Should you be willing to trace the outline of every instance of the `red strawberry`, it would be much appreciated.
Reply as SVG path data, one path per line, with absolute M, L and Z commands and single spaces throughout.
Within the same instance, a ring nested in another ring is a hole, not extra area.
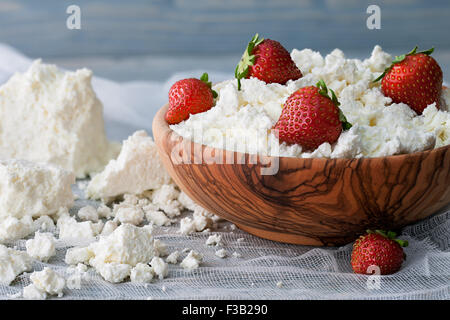
M 327 86 L 322 79 L 317 83 L 317 87 L 313 86 L 304 87 L 293 93 L 286 101 L 279 119 L 273 128 L 278 130 L 278 136 L 280 141 L 290 144 L 299 144 L 306 149 L 311 150 L 316 148 L 324 142 L 333 143 L 337 140 L 341 133 L 342 129 L 347 130 L 352 126 L 347 121 L 338 106 L 340 105 L 333 90 L 330 90 L 333 98 L 329 98 Z
M 238 80 L 238 88 L 240 91 L 240 80 L 246 78 L 255 77 L 267 83 L 275 83 L 284 84 L 289 80 L 295 80 L 301 78 L 302 74 L 290 56 L 289 52 L 278 42 L 273 40 L 260 38 L 257 33 L 251 40 L 246 49 L 235 71 L 235 76 Z
M 423 111 L 429 104 L 436 103 L 437 108 L 439 108 L 443 79 L 443 74 L 441 68 L 434 58 L 430 56 L 435 48 L 422 52 L 416 53 L 417 46 L 412 51 L 407 54 L 402 55 L 395 58 L 391 66 L 379 77 L 375 81 L 382 79 L 382 90 L 385 96 L 392 98 L 393 102 L 407 104 L 420 115 Z
M 165 115 L 166 121 L 170 124 L 177 124 L 189 118 L 190 114 L 200 113 L 211 109 L 214 103 L 214 99 L 217 95 L 217 93 L 211 89 L 211 82 L 208 82 L 208 74 L 204 73 L 200 79 L 191 78 L 178 81 L 174 84 L 172 86 L 169 91 L 169 108 Z
M 399 270 L 405 257 L 402 247 L 406 247 L 409 243 L 403 240 L 395 239 L 396 234 L 393 232 L 385 232 L 381 230 L 376 230 L 375 232 L 368 230 L 366 235 L 362 236 L 354 242 L 351 263 L 353 269 L 355 273 L 366 274 L 370 266 L 376 266 L 380 268 L 380 275 L 393 274 Z

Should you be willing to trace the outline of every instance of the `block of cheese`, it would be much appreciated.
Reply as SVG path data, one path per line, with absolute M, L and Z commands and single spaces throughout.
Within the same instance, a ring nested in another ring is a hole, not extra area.
M 52 215 L 58 212 L 61 207 L 71 208 L 74 202 L 71 186 L 75 181 L 75 176 L 70 172 L 55 165 L 31 162 L 24 160 L 0 160 L 0 220 L 9 217 L 21 218 L 26 216 L 37 217 L 45 215 Z
M 36 60 L 25 73 L 16 73 L 4 84 L 0 88 L 0 158 L 5 159 L 15 158 L 39 162 L 53 163 L 75 173 L 77 177 L 83 177 L 91 173 L 101 171 L 109 160 L 115 157 L 118 150 L 117 145 L 108 142 L 105 134 L 103 116 L 103 106 L 96 96 L 91 84 L 92 72 L 86 69 L 78 70 L 74 72 L 65 72 L 52 65 L 43 64 L 40 60 Z
M 171 179 L 158 156 L 156 144 L 151 137 L 149 137 L 145 131 L 141 130 L 136 132 L 126 140 L 124 142 L 118 158 L 109 162 L 104 171 L 94 176 L 87 188 L 87 195 L 93 199 L 113 197 L 127 193 L 130 194 L 139 194 L 150 189 L 156 189 L 165 184 L 169 184 Z

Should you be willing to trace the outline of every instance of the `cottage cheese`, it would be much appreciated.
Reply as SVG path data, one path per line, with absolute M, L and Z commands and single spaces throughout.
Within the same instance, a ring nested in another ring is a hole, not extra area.
M 31 270 L 32 264 L 32 260 L 26 252 L 14 250 L 5 246 L 0 244 L 0 284 L 9 285 L 20 274 L 26 271 Z
M 48 233 L 42 233 L 36 232 L 34 239 L 26 240 L 26 250 L 29 256 L 35 259 L 46 262 L 52 257 L 56 254 L 56 240 L 53 235 L 54 234 Z
M 65 279 L 57 274 L 55 271 L 50 268 L 46 267 L 42 271 L 38 272 L 34 272 L 31 274 L 30 279 L 35 287 L 37 289 L 44 293 L 51 295 L 57 295 L 61 298 L 63 294 L 63 290 L 65 287 Z
M 99 218 L 102 218 L 109 219 L 114 217 L 114 215 L 111 209 L 107 206 L 103 204 L 101 204 L 97 209 L 97 213 Z
M 29 300 L 45 300 L 47 297 L 47 293 L 40 290 L 33 284 L 27 285 L 29 286 L 24 287 L 22 295 L 24 299 Z
M 73 174 L 54 165 L 39 163 L 35 163 L 23 160 L 0 160 L 0 188 L 2 192 L 0 199 L 0 219 L 10 216 L 20 218 L 27 216 L 38 217 L 44 215 L 53 215 L 62 207 L 71 207 L 73 203 L 73 195 L 71 189 L 71 184 L 75 183 L 75 178 Z
M 26 216 L 19 219 L 15 217 L 7 217 L 0 221 L 0 243 L 10 242 L 12 241 L 21 239 L 25 237 L 34 232 L 35 224 L 30 216 Z
M 131 282 L 142 283 L 146 283 L 150 282 L 153 278 L 154 277 L 154 273 L 153 269 L 149 265 L 142 263 L 138 263 L 135 267 L 131 269 L 130 278 Z
M 222 237 L 221 235 L 215 234 L 210 236 L 209 237 L 205 243 L 208 246 L 217 246 L 221 245 Z
M 162 258 L 158 257 L 153 257 L 150 263 L 152 269 L 155 275 L 159 277 L 159 279 L 164 279 L 168 274 L 168 265 Z
M 154 241 L 152 237 L 152 230 L 148 227 L 138 227 L 128 224 L 123 224 L 116 229 L 113 233 L 106 237 L 102 237 L 98 242 L 93 243 L 89 246 L 89 250 L 93 253 L 94 257 L 90 262 L 91 265 L 100 262 L 106 263 L 113 262 L 128 264 L 134 266 L 138 263 L 148 263 L 155 256 L 159 255 L 154 246 Z
M 215 254 L 218 257 L 223 259 L 224 258 L 228 256 L 228 252 L 224 249 L 220 249 L 216 251 Z
M 147 220 L 148 221 L 158 226 L 168 226 L 171 224 L 171 220 L 164 214 L 164 212 L 157 210 L 147 210 L 145 215 Z
M 209 146 L 248 153 L 279 156 L 312 158 L 310 157 L 341 158 L 375 157 L 420 151 L 450 144 L 450 113 L 446 111 L 450 103 L 450 90 L 444 90 L 442 98 L 445 103 L 438 111 L 433 103 L 419 116 L 405 104 L 396 104 L 382 94 L 380 83 L 371 82 L 392 62 L 391 56 L 383 51 L 380 46 L 375 46 L 370 57 L 366 60 L 346 59 L 342 50 L 336 49 L 325 57 L 309 49 L 291 51 L 291 57 L 303 73 L 303 77 L 294 81 L 288 81 L 287 85 L 267 84 L 255 78 L 241 80 L 242 89 L 238 92 L 236 80 L 229 80 L 215 85 L 213 89 L 219 94 L 214 107 L 205 112 L 193 115 L 187 120 L 169 127 L 181 136 Z M 341 104 L 340 108 L 353 126 L 350 130 L 342 133 L 337 142 L 332 145 L 325 143 L 312 151 L 305 151 L 298 145 L 279 144 L 274 134 L 270 131 L 280 116 L 284 102 L 294 92 L 300 88 L 316 84 L 319 79 L 324 79 L 330 89 L 334 90 Z
M 98 263 L 95 267 L 98 273 L 107 281 L 114 283 L 118 283 L 123 281 L 131 275 L 132 266 L 115 262 L 110 263 Z
M 42 216 L 37 219 L 33 221 L 34 229 L 35 230 L 39 230 L 45 232 L 53 232 L 56 228 L 54 221 L 48 216 Z
M 64 216 L 59 219 L 57 223 L 59 231 L 59 239 L 64 240 L 70 242 L 88 242 L 94 240 L 97 235 L 101 233 L 104 223 L 101 221 L 94 223 L 92 221 L 88 221 L 78 222 L 75 218 L 68 216 Z
M 182 191 L 181 191 L 177 199 L 180 202 L 183 207 L 189 210 L 194 211 L 197 206 L 198 206 L 187 194 Z
M 176 264 L 178 263 L 178 259 L 180 255 L 179 250 L 178 252 L 177 250 L 173 252 L 167 256 L 166 261 L 168 263 L 172 264 Z
M 86 247 L 75 247 L 68 249 L 66 252 L 65 259 L 65 263 L 71 265 L 77 265 L 81 263 L 83 264 L 85 263 L 89 263 L 89 260 L 94 257 L 94 253 Z
M 191 270 L 197 269 L 200 265 L 203 259 L 203 256 L 199 253 L 194 250 L 191 250 L 188 255 L 184 258 L 180 264 L 180 266 L 184 268 L 184 269 Z
M 103 114 L 103 106 L 96 96 L 91 84 L 92 72 L 86 69 L 82 69 L 74 72 L 63 72 L 54 65 L 42 64 L 40 60 L 36 60 L 24 74 L 17 73 L 6 83 L 0 87 L 0 158 L 10 158 L 23 159 L 40 162 L 53 163 L 75 173 L 77 177 L 82 177 L 93 172 L 100 171 L 111 158 L 115 156 L 118 148 L 107 141 L 104 129 Z
M 91 244 L 85 250 L 78 253 L 71 253 L 71 255 L 66 257 L 66 262 L 71 263 L 76 263 L 85 261 L 89 256 L 89 264 L 95 268 L 105 280 L 112 282 L 120 282 L 130 275 L 133 267 L 140 263 L 146 264 L 151 263 L 153 272 L 161 278 L 167 275 L 165 269 L 167 264 L 161 259 L 152 259 L 166 253 L 166 247 L 162 242 L 153 239 L 152 234 L 152 228 L 149 226 L 139 227 L 129 224 L 123 224 L 106 237 L 101 237 L 99 241 Z
M 112 221 L 107 221 L 105 224 L 101 233 L 102 236 L 107 236 L 111 234 L 118 226 L 117 226 L 116 222 Z
M 155 189 L 170 182 L 170 177 L 163 167 L 158 155 L 156 146 L 152 138 L 148 136 L 145 131 L 137 131 L 125 141 L 117 159 L 109 162 L 104 171 L 94 176 L 87 188 L 87 195 L 92 198 L 104 198 L 113 197 L 127 193 L 138 194 L 150 189 Z
M 122 224 L 126 223 L 130 224 L 137 225 L 141 224 L 144 219 L 144 211 L 140 208 L 137 206 L 124 206 L 122 207 L 121 207 L 117 210 L 116 215 L 114 221 L 119 222 Z
M 80 219 L 84 221 L 87 221 L 98 222 L 99 218 L 99 215 L 96 209 L 92 206 L 88 205 L 81 208 L 79 210 L 77 214 Z

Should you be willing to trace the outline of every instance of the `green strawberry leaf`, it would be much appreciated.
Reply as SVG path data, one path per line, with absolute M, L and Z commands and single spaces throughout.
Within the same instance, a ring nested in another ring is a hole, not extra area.
M 216 91 L 212 90 L 212 83 L 208 81 L 210 79 L 208 79 L 209 77 L 207 73 L 203 73 L 201 77 L 200 78 L 201 81 L 208 85 L 208 86 L 211 90 L 213 95 L 213 98 L 217 98 L 218 95 Z
M 394 238 L 398 235 L 395 232 L 391 231 L 377 230 L 374 231 L 370 230 L 365 231 L 369 234 L 377 233 L 387 238 L 396 242 L 402 247 L 406 247 L 409 245 L 408 241 Z
M 259 38 L 259 34 L 256 34 L 251 40 L 248 44 L 248 45 L 242 56 L 240 61 L 236 67 L 235 72 L 235 77 L 238 81 L 238 90 L 240 90 L 241 86 L 241 82 L 240 80 L 247 77 L 249 71 L 249 67 L 253 65 L 255 61 L 256 56 L 252 54 L 254 48 L 261 43 L 264 39 L 265 38 Z
M 394 238 L 398 235 L 396 233 L 392 231 L 388 231 L 387 235 L 389 239 L 396 239 Z
M 404 240 L 396 239 L 392 239 L 396 242 L 402 247 L 407 247 L 409 245 L 408 241 Z
M 425 51 L 419 52 L 417 52 L 418 46 L 415 46 L 409 53 L 398 56 L 396 56 L 393 60 L 391 65 L 387 68 L 384 71 L 381 75 L 374 80 L 373 79 L 373 83 L 377 82 L 383 78 L 392 68 L 395 64 L 402 62 L 407 56 L 413 55 L 421 53 L 428 55 L 429 55 L 434 52 L 434 47 Z
M 349 123 L 344 114 L 340 108 L 338 108 L 339 110 L 339 118 L 342 124 L 343 129 L 344 131 L 348 130 L 353 126 L 351 125 L 353 124 Z
M 388 238 L 388 234 L 387 236 L 386 231 L 377 229 L 376 231 L 375 229 L 375 233 L 379 234 L 387 238 Z
M 341 121 L 342 125 L 344 131 L 349 130 L 352 126 L 352 124 L 348 122 L 344 114 L 340 108 L 339 109 L 340 103 L 337 98 L 335 93 L 332 89 L 328 89 L 325 83 L 323 79 L 320 79 L 317 83 L 316 85 L 319 89 L 319 94 L 320 94 L 325 97 L 330 99 L 337 108 L 339 112 L 339 120 Z M 331 97 L 329 96 L 328 91 L 329 90 L 331 93 Z

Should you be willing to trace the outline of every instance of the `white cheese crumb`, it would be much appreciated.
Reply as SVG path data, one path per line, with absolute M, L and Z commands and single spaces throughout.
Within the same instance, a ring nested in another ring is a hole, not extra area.
M 87 221 L 98 222 L 99 218 L 99 216 L 97 210 L 92 206 L 88 205 L 81 208 L 79 210 L 77 214 L 80 219 L 84 221 Z
M 162 279 L 168 275 L 168 265 L 162 258 L 158 257 L 154 257 L 151 261 L 150 264 L 153 271 L 159 278 L 160 279 Z
M 220 249 L 216 251 L 215 254 L 217 256 L 220 258 L 225 258 L 228 254 L 228 252 L 224 249 Z
M 142 263 L 138 263 L 133 269 L 132 267 L 130 278 L 131 282 L 143 283 L 147 283 L 151 281 L 152 280 L 154 276 L 154 272 L 153 268 L 146 264 Z
M 217 234 L 216 234 L 209 236 L 205 243 L 208 246 L 217 246 L 221 245 L 222 236 Z
M 155 239 L 153 245 L 154 246 L 158 256 L 159 256 L 163 257 L 168 255 L 168 251 L 167 246 L 165 243 L 158 239 Z
M 103 204 L 101 204 L 97 209 L 97 213 L 100 219 L 101 218 L 109 219 L 114 217 L 114 215 L 111 209 L 107 206 Z
M 187 194 L 182 191 L 179 194 L 178 198 L 177 200 L 181 203 L 183 207 L 189 210 L 194 211 L 197 205 Z
M 9 216 L 5 218 L 0 222 L 0 243 L 5 242 L 10 242 L 16 240 L 22 239 L 30 234 L 34 231 L 34 225 L 31 216 L 27 216 L 19 218 Z
M 56 227 L 53 220 L 48 216 L 44 215 L 33 221 L 33 229 L 35 230 L 39 230 L 45 232 L 54 232 L 56 228 Z
M 153 223 L 158 226 L 168 226 L 171 224 L 171 220 L 164 214 L 164 212 L 157 210 L 150 210 L 148 211 L 144 211 L 146 212 L 146 218 L 149 222 Z M 144 209 L 145 210 L 145 206 Z
M 118 158 L 109 162 L 104 171 L 94 176 L 87 189 L 87 195 L 92 198 L 100 198 L 113 197 L 127 193 L 136 194 L 140 194 L 146 190 L 155 189 L 170 182 L 170 177 L 159 158 L 156 146 L 152 138 L 148 136 L 146 132 L 141 130 L 136 132 L 126 140 L 124 142 Z
M 180 225 L 179 232 L 184 235 L 188 235 L 196 232 L 200 232 L 212 226 L 213 222 L 207 214 L 206 215 L 207 211 L 199 210 L 193 212 L 193 218 L 187 217 L 180 220 Z
M 116 222 L 112 221 L 107 221 L 105 224 L 101 233 L 101 236 L 107 236 L 111 234 L 118 226 L 117 226 Z
M 167 184 L 163 185 L 159 188 L 153 191 L 151 200 L 153 204 L 163 206 L 170 202 L 170 201 L 177 200 L 178 197 L 180 193 L 176 188 L 177 187 L 173 184 Z
M 136 206 L 122 206 L 117 209 L 115 216 L 115 221 L 119 221 L 122 224 L 126 224 L 124 223 L 131 224 L 136 225 L 136 226 L 142 223 L 144 219 L 144 213 L 142 209 Z
M 47 297 L 47 293 L 40 290 L 33 284 L 31 284 L 23 288 L 23 292 L 22 295 L 24 299 L 29 300 L 45 300 Z
M 71 248 L 66 251 L 65 259 L 65 263 L 69 265 L 77 265 L 81 263 L 88 263 L 90 259 L 94 256 L 94 253 L 86 247 L 73 247 L 75 248 Z
M 283 282 L 282 281 L 278 281 L 276 284 L 276 285 L 278 288 L 282 288 L 283 286 Z
M 128 264 L 134 266 L 138 263 L 148 263 L 150 259 L 157 255 L 157 251 L 154 246 L 154 241 L 152 237 L 152 230 L 148 227 L 138 227 L 128 224 L 123 224 L 116 229 L 113 233 L 106 237 L 102 237 L 100 240 L 89 245 L 89 250 L 92 251 L 95 257 L 91 260 L 90 264 L 98 262 L 104 262 L 102 263 L 113 262 Z
M 9 285 L 20 274 L 26 271 L 31 270 L 32 264 L 32 260 L 26 252 L 14 250 L 0 244 L 0 284 Z
M 30 279 L 35 287 L 45 293 L 52 295 L 58 295 L 60 298 L 63 294 L 63 290 L 65 287 L 65 279 L 52 270 L 51 268 L 46 267 L 41 271 L 37 272 L 33 272 L 30 277 Z
M 188 255 L 184 258 L 180 264 L 181 267 L 188 270 L 193 270 L 198 268 L 203 259 L 203 256 L 199 253 L 193 250 L 191 250 Z
M 57 224 L 59 231 L 59 239 L 68 241 L 79 242 L 85 242 L 94 240 L 96 236 L 100 233 L 104 222 L 100 221 L 95 224 L 90 221 L 77 222 L 73 217 L 63 216 L 58 220 Z
M 118 283 L 123 281 L 130 276 L 131 272 L 132 266 L 128 264 L 123 264 L 115 262 L 110 263 L 96 263 L 95 267 L 98 273 L 107 281 L 114 283 Z
M 241 254 L 235 251 L 234 253 L 233 251 L 233 257 L 237 258 L 241 258 L 243 256 Z
M 131 269 L 139 263 L 149 263 L 151 259 L 163 253 L 165 246 L 162 242 L 154 240 L 152 236 L 152 228 L 149 226 L 139 227 L 129 224 L 122 224 L 108 236 L 99 238 L 100 240 L 89 245 L 88 250 L 92 253 L 93 257 L 89 260 L 89 264 L 95 268 L 105 279 L 111 282 L 120 282 L 130 275 Z M 158 259 L 152 261 L 152 267 L 158 276 L 165 276 L 164 265 L 160 264 Z M 128 274 L 125 269 L 125 265 L 129 267 Z
M 54 234 L 48 233 L 42 233 L 36 232 L 34 239 L 26 240 L 26 250 L 29 256 L 33 258 L 41 261 L 46 262 L 52 257 L 56 254 L 56 250 L 55 243 L 56 245 L 56 240 L 53 235 Z
M 178 263 L 178 259 L 180 254 L 179 251 L 175 251 L 173 252 L 167 256 L 166 261 L 168 263 L 172 264 L 176 264 Z
M 71 184 L 75 182 L 75 178 L 73 174 L 56 166 L 42 163 L 34 163 L 22 160 L 0 160 L 0 188 L 2 192 L 0 199 L 0 218 L 9 217 L 21 218 L 25 216 L 36 217 L 55 214 L 62 207 L 71 207 L 73 203 L 73 196 L 71 188 Z

